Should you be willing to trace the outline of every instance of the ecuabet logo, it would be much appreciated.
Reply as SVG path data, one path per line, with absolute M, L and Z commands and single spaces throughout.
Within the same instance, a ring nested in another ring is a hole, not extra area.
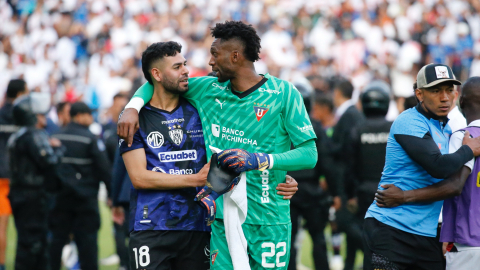
M 197 158 L 197 154 L 196 150 L 182 150 L 184 151 L 180 151 L 162 152 L 158 153 L 159 160 L 162 162 L 174 162 L 192 160 L 196 160 Z
M 147 140 L 148 145 L 152 148 L 159 148 L 163 145 L 164 141 L 164 137 L 163 136 L 160 132 L 156 131 L 153 131 L 148 135 Z

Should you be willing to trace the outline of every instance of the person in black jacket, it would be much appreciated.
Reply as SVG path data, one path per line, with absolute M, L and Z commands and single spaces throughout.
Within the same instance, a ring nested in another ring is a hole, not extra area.
M 306 227 L 312 239 L 313 245 L 312 253 L 315 266 L 315 269 L 329 269 L 324 231 L 326 225 L 328 221 L 328 211 L 332 200 L 330 194 L 320 188 L 320 176 L 325 175 L 330 181 L 331 175 L 329 156 L 325 150 L 328 138 L 319 121 L 311 119 L 313 128 L 317 137 L 316 141 L 318 156 L 318 161 L 314 169 L 288 172 L 289 175 L 296 179 L 299 183 L 297 196 L 292 197 L 290 207 L 290 212 L 292 223 L 291 253 L 288 269 L 295 270 L 297 265 L 296 257 L 297 253 L 295 245 L 296 236 L 299 229 L 300 217 L 306 220 Z M 295 86 L 302 95 L 307 112 L 310 113 L 313 106 L 314 94 L 314 90 L 302 84 L 295 84 Z M 329 188 L 334 188 L 334 184 L 330 184 Z
M 337 122 L 333 130 L 331 151 L 334 161 L 335 178 L 338 188 L 341 207 L 338 206 L 339 202 L 336 200 L 334 205 L 337 210 L 335 214 L 337 227 L 340 232 L 345 232 L 347 239 L 347 255 L 345 263 L 345 270 L 349 270 L 353 269 L 357 249 L 363 247 L 362 242 L 362 230 L 350 225 L 354 219 L 354 215 L 350 206 L 355 196 L 354 191 L 354 185 L 347 176 L 348 168 L 347 156 L 352 129 L 364 120 L 363 114 L 359 112 L 351 98 L 354 90 L 353 86 L 347 79 L 339 79 L 334 88 L 333 98 L 336 109 L 335 115 Z
M 53 136 L 61 141 L 66 148 L 65 155 L 62 159 L 57 171 L 62 183 L 62 189 L 57 196 L 54 208 L 51 213 L 51 218 L 50 222 L 52 234 L 52 240 L 50 251 L 53 270 L 59 270 L 61 265 L 61 257 L 62 249 L 69 239 L 69 234 L 73 233 L 78 249 L 81 269 L 98 270 L 98 257 L 97 234 L 100 227 L 100 219 L 98 205 L 98 196 L 99 182 L 104 181 L 108 190 L 110 186 L 111 173 L 104 143 L 89 131 L 88 127 L 93 123 L 93 119 L 90 108 L 84 102 L 77 102 L 71 105 L 70 113 L 72 122 Z
M 361 125 L 357 125 L 352 131 L 351 152 L 348 156 L 351 160 L 350 169 L 352 179 L 350 182 L 355 183 L 358 208 L 356 215 L 361 224 L 360 229 L 363 228 L 363 221 L 366 213 L 374 198 L 382 173 L 385 164 L 386 146 L 392 122 L 385 119 L 389 107 L 390 97 L 390 88 L 388 84 L 382 81 L 375 81 L 366 86 L 361 98 L 362 109 L 366 119 Z
M 13 117 L 12 113 L 14 100 L 20 96 L 28 93 L 27 87 L 25 81 L 20 79 L 16 79 L 10 81 L 7 87 L 5 102 L 2 108 L 0 108 L 0 270 L 5 270 L 5 258 L 8 220 L 11 213 L 11 208 L 10 203 L 7 197 L 9 192 L 9 171 L 8 166 L 7 143 L 8 139 L 14 132 L 18 131 L 19 127 L 13 124 Z
M 47 253 L 48 209 L 48 191 L 53 191 L 57 189 L 57 183 L 55 175 L 55 167 L 59 162 L 62 153 L 60 141 L 53 139 L 49 139 L 48 135 L 44 129 L 46 125 L 46 119 L 45 115 L 49 110 L 50 98 L 49 94 L 34 93 L 20 98 L 13 104 L 13 123 L 21 128 L 11 136 L 8 142 L 9 164 L 11 179 L 9 196 L 18 236 L 15 269 L 20 270 L 50 269 Z
M 361 233 L 363 229 L 363 224 L 365 215 L 375 195 L 376 190 L 381 177 L 385 162 L 387 140 L 392 122 L 386 120 L 385 117 L 388 111 L 390 99 L 390 88 L 388 84 L 382 81 L 375 81 L 366 86 L 364 92 L 361 96 L 362 109 L 366 119 L 352 129 L 351 136 L 346 150 L 347 170 L 345 176 L 346 182 L 353 187 L 353 191 L 354 197 L 347 206 L 350 211 L 342 216 L 347 218 L 348 222 L 344 221 L 343 226 L 352 236 L 346 239 L 352 241 L 347 243 L 347 254 L 353 262 L 358 249 L 362 250 L 363 248 L 357 237 L 359 232 Z M 350 266 L 348 259 L 346 266 Z

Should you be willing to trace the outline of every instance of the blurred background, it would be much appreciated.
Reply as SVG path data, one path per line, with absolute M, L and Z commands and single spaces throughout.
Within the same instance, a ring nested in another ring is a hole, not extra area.
M 188 61 L 191 77 L 207 75 L 211 70 L 208 64 L 211 39 L 209 28 L 217 22 L 228 20 L 241 20 L 254 26 L 262 40 L 261 60 L 255 63 L 258 73 L 267 73 L 292 82 L 310 86 L 317 95 L 325 97 L 326 113 L 319 106 L 312 116 L 321 121 L 325 129 L 335 126 L 334 103 L 330 101 L 335 83 L 340 76 L 349 79 L 354 88 L 352 99 L 356 101 L 366 85 L 375 80 L 383 80 L 390 85 L 391 104 L 386 118 L 392 120 L 404 110 L 406 102 L 414 96 L 412 87 L 419 69 L 426 63 L 442 63 L 451 66 L 456 77 L 463 81 L 472 76 L 480 76 L 480 1 L 476 0 L 269 0 L 262 1 L 230 0 L 53 0 L 0 0 L 0 102 L 3 102 L 8 83 L 13 79 L 24 79 L 29 90 L 50 93 L 53 105 L 48 115 L 52 130 L 65 124 L 68 104 L 83 100 L 94 112 L 95 124 L 90 127 L 91 131 L 102 138 L 108 130 L 114 134 L 116 119 L 131 95 L 145 80 L 141 71 L 141 53 L 150 43 L 173 40 L 183 45 L 182 52 Z M 105 192 L 101 193 L 102 228 L 99 235 L 100 258 L 106 258 L 115 253 L 111 219 Z M 300 264 L 313 269 L 308 234 L 300 234 L 298 242 L 301 249 Z M 12 219 L 8 226 L 7 269 L 13 269 L 15 249 L 15 229 Z M 111 261 L 106 261 L 102 269 L 118 269 L 116 257 L 110 257 Z M 361 258 L 357 258 L 357 268 L 361 263 Z

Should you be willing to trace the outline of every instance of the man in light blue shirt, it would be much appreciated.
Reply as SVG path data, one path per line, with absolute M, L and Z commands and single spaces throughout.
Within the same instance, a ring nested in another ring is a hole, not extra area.
M 415 94 L 419 104 L 415 107 L 405 111 L 396 119 L 391 128 L 387 144 L 386 161 L 379 188 L 381 190 L 393 185 L 403 190 L 412 190 L 428 186 L 438 182 L 450 176 L 459 170 L 468 161 L 480 153 L 473 153 L 478 141 L 468 138 L 464 139 L 464 144 L 456 153 L 448 154 L 448 143 L 451 133 L 447 116 L 452 106 L 455 95 L 454 85 L 461 85 L 459 81 L 455 79 L 450 67 L 439 64 L 430 64 L 423 67 L 417 75 L 417 87 Z M 406 204 L 391 208 L 384 208 L 381 201 L 374 201 L 366 213 L 364 227 L 364 270 L 383 269 L 426 269 L 431 270 L 442 269 L 442 259 L 435 239 L 438 219 L 443 201 L 428 203 L 416 203 Z

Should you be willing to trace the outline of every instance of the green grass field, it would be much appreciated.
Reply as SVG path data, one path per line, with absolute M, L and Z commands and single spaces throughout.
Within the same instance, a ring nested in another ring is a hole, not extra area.
M 110 211 L 106 205 L 101 202 L 100 204 L 100 208 L 102 223 L 100 228 L 98 241 L 99 249 L 99 258 L 104 258 L 112 255 L 115 251 L 114 239 L 112 232 L 112 224 Z M 14 225 L 13 218 L 10 218 L 10 221 L 8 229 L 8 238 L 6 260 L 6 270 L 14 270 L 14 263 L 16 244 L 16 231 Z M 313 260 L 311 256 L 312 243 L 310 238 L 307 233 L 301 246 L 301 263 L 305 266 L 313 270 Z M 115 265 L 108 266 L 102 265 L 99 270 L 117 270 L 119 266 Z M 358 267 L 362 266 L 363 255 L 360 251 L 357 256 L 356 265 Z M 345 243 L 342 247 L 341 255 L 345 255 Z M 328 226 L 326 232 L 327 237 L 331 234 Z M 331 256 L 332 252 L 330 244 L 328 249 Z

